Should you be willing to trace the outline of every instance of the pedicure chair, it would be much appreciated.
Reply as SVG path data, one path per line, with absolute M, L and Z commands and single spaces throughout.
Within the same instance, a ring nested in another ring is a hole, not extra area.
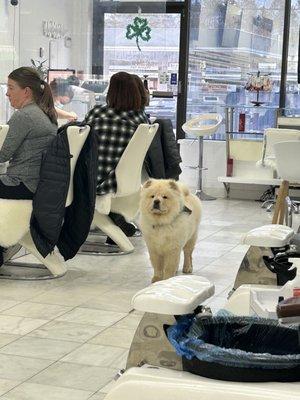
M 133 339 L 127 360 L 126 371 L 122 371 L 111 391 L 106 396 L 104 400 L 219 400 L 220 396 L 224 400 L 299 400 L 300 386 L 300 375 L 299 382 L 288 383 L 282 382 L 256 382 L 246 383 L 215 380 L 192 374 L 185 371 L 183 358 L 177 355 L 167 338 L 165 330 L 167 326 L 173 325 L 178 317 L 187 314 L 210 314 L 210 310 L 201 305 L 214 294 L 214 285 L 201 276 L 183 275 L 171 278 L 165 281 L 157 282 L 135 294 L 132 300 L 133 309 L 144 313 Z M 288 297 L 292 294 L 294 286 L 300 287 L 300 276 L 295 276 L 295 271 L 288 261 L 289 255 L 294 256 L 295 246 L 292 242 L 295 237 L 294 232 L 289 228 L 279 225 L 268 225 L 246 233 L 242 242 L 261 249 L 256 254 L 256 261 L 259 254 L 266 257 L 270 274 L 265 278 L 263 265 L 260 261 L 253 266 L 245 261 L 249 255 L 249 250 L 242 265 L 243 280 L 238 274 L 236 282 L 240 282 L 256 272 L 263 284 L 257 284 L 238 285 L 225 305 L 225 310 L 237 315 L 258 316 L 277 319 L 276 308 L 279 296 Z M 280 263 L 289 265 L 283 269 L 288 271 L 295 278 L 282 286 L 278 286 L 273 276 Z M 272 278 L 271 285 L 268 276 Z
M 276 313 L 275 306 L 278 302 L 279 297 L 292 297 L 292 287 L 300 287 L 300 278 L 296 268 L 289 260 L 300 257 L 300 235 L 294 233 L 293 229 L 286 226 L 274 224 L 269 224 L 252 230 L 245 234 L 241 241 L 242 243 L 250 246 L 241 264 L 232 290 L 225 308 L 237 315 L 258 315 L 262 317 L 276 318 Z
M 294 273 L 289 271 L 288 265 L 285 266 L 286 271 L 277 267 L 272 268 L 269 262 L 266 266 L 266 261 L 271 259 L 279 253 L 283 253 L 287 251 L 299 241 L 298 235 L 295 235 L 293 229 L 287 226 L 274 224 L 270 224 L 256 228 L 246 233 L 241 240 L 241 243 L 250 246 L 242 261 L 234 283 L 233 290 L 246 283 L 251 284 L 275 285 L 282 282 L 282 278 L 286 275 L 287 280 L 295 278 Z M 300 250 L 300 242 L 299 244 L 299 252 Z

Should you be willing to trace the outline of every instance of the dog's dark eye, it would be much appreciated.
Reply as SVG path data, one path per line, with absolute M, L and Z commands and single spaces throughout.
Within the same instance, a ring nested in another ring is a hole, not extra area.
M 152 195 L 151 194 L 151 198 L 154 198 L 156 196 Z
M 163 196 L 163 199 L 168 199 L 168 197 L 167 196 Z

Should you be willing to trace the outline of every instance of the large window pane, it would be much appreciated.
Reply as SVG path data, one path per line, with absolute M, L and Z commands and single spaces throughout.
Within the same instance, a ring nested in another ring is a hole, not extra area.
M 218 112 L 224 115 L 224 106 L 229 105 L 244 105 L 249 106 L 254 98 L 255 94 L 245 90 L 245 85 L 250 73 L 270 74 L 273 85 L 272 92 L 260 93 L 260 100 L 265 102 L 265 105 L 278 106 L 279 102 L 279 93 L 284 12 L 284 0 L 265 1 L 259 0 L 234 1 L 214 0 L 193 0 L 191 8 L 192 23 L 191 30 L 189 64 L 189 78 L 187 112 L 187 119 L 205 112 Z M 273 123 L 275 113 L 267 112 L 262 115 L 260 127 L 269 126 Z
M 104 12 L 103 68 L 103 76 L 108 82 L 112 74 L 122 70 L 127 72 L 136 74 L 142 78 L 147 80 L 149 90 L 151 94 L 150 104 L 145 111 L 151 115 L 158 117 L 162 117 L 171 119 L 175 128 L 176 124 L 176 115 L 179 51 L 180 23 L 180 14 L 166 14 L 165 3 L 157 3 L 150 13 L 148 3 L 148 11 L 144 14 L 142 5 L 137 8 L 137 12 L 133 14 L 131 5 L 129 1 L 128 3 L 122 3 L 109 12 Z M 131 38 L 127 35 L 128 27 L 134 27 L 136 17 L 147 21 L 147 25 L 150 29 L 149 37 L 141 36 L 138 41 L 136 37 Z M 156 97 L 156 95 L 162 96 L 162 92 L 166 93 L 164 97 Z M 173 73 L 174 81 L 170 80 Z
M 287 87 L 286 102 L 287 109 L 286 114 L 296 115 L 300 115 L 300 103 L 299 88 L 297 76 L 298 62 L 299 31 L 300 21 L 300 2 L 297 0 L 292 0 L 292 6 L 290 30 L 289 52 L 288 63 Z

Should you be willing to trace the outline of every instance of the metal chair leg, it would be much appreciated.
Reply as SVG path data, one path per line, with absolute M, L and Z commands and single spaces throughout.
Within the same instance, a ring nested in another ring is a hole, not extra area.
M 266 209 L 266 212 L 272 212 L 272 211 L 274 207 L 275 203 L 270 204 Z
M 200 200 L 207 201 L 216 200 L 216 198 L 207 194 L 203 192 L 203 180 L 202 171 L 204 170 L 203 165 L 203 136 L 199 136 L 198 138 L 199 152 L 198 172 L 198 182 L 197 189 L 195 193 L 195 194 Z
M 262 205 L 261 204 L 261 208 L 267 208 L 271 205 L 272 207 L 275 203 L 275 198 L 273 199 L 271 199 L 264 201 Z

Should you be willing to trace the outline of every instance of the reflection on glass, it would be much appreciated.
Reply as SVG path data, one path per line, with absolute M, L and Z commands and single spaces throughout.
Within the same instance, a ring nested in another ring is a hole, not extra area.
M 238 0 L 229 1 L 219 0 L 192 0 L 191 13 L 192 19 L 189 62 L 189 77 L 187 111 L 187 119 L 205 112 L 217 112 L 224 115 L 224 105 L 250 105 L 256 95 L 245 91 L 245 85 L 249 73 L 255 73 L 270 74 L 270 78 L 273 83 L 272 93 L 260 93 L 260 100 L 270 106 L 278 106 L 281 64 L 282 38 L 285 0 L 268 1 Z M 262 124 L 261 117 L 257 118 L 247 118 L 250 122 L 249 130 L 256 131 L 275 119 L 267 116 Z M 224 125 L 222 125 L 216 138 L 224 138 Z
M 147 80 L 148 87 L 151 95 L 150 104 L 145 111 L 152 116 L 167 118 L 171 119 L 174 127 L 176 126 L 176 115 L 179 51 L 180 21 L 180 15 L 176 14 L 165 14 L 165 12 L 152 14 L 142 13 L 135 14 L 129 13 L 105 13 L 104 18 L 104 63 L 103 73 L 107 80 L 115 73 L 119 71 L 124 71 L 136 74 L 142 78 Z M 136 27 L 136 17 L 148 22 L 144 30 L 135 37 L 131 38 L 131 34 Z M 172 94 L 173 98 L 165 98 L 152 96 L 153 92 L 157 91 L 170 92 L 166 95 Z M 145 29 L 149 28 L 148 35 Z M 128 39 L 127 35 L 128 31 L 130 34 Z
M 288 60 L 287 92 L 287 105 L 291 110 L 285 114 L 288 115 L 293 115 L 300 116 L 300 96 L 299 87 L 297 79 L 298 59 L 299 34 L 300 14 L 300 6 L 298 1 L 292 0 L 292 7 L 290 27 L 289 49 Z

